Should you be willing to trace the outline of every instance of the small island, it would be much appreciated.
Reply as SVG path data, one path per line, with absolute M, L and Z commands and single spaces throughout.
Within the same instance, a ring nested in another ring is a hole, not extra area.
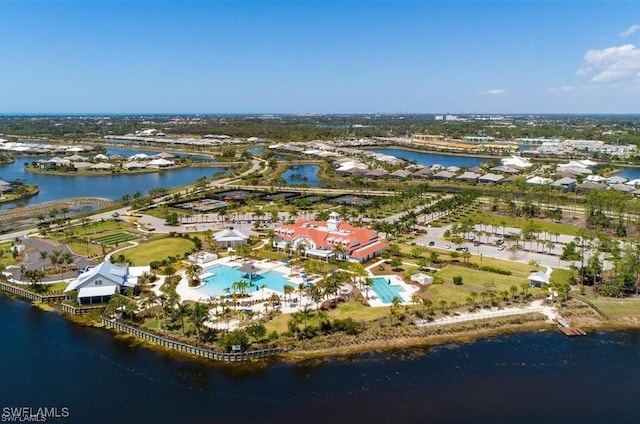
M 29 185 L 25 184 L 21 181 L 4 181 L 0 179 L 0 203 L 9 203 L 28 198 L 37 194 L 39 190 L 37 185 Z

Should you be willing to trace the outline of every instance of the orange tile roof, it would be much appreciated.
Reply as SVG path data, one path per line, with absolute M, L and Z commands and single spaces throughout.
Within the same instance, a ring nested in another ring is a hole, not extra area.
M 339 222 L 336 230 L 331 230 L 327 227 L 327 223 L 323 221 L 316 221 L 303 219 L 299 219 L 293 224 L 280 224 L 276 226 L 276 236 L 288 241 L 301 237 L 309 239 L 317 246 L 324 248 L 332 248 L 339 244 L 346 252 L 350 252 L 360 247 L 365 246 L 373 241 L 378 240 L 378 236 L 375 231 L 360 227 L 355 227 L 348 223 L 343 221 Z M 282 233 L 282 230 L 287 230 L 293 232 L 290 234 Z M 337 239 L 341 243 L 335 243 Z M 345 245 L 343 241 L 349 242 Z
M 380 241 L 376 242 L 371 244 L 363 248 L 357 249 L 350 254 L 351 257 L 358 258 L 362 258 L 366 256 L 374 253 L 380 250 L 388 248 L 388 243 Z

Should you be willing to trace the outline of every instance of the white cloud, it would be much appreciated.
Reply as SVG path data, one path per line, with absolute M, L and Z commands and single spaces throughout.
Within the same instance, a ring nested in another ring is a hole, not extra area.
M 572 92 L 577 90 L 577 87 L 573 86 L 563 86 L 561 87 L 556 88 L 552 88 L 548 91 L 553 92 Z
M 576 75 L 587 77 L 591 82 L 598 83 L 620 83 L 640 81 L 640 51 L 632 44 L 627 44 L 620 46 L 610 47 L 600 50 L 590 50 L 585 54 L 584 59 L 585 65 L 575 73 Z
M 478 95 L 498 95 L 505 94 L 507 90 L 503 89 L 491 89 L 489 90 L 488 90 L 476 93 Z
M 636 25 L 638 24 L 631 26 L 620 34 L 621 37 L 627 37 L 633 34 L 639 30 L 640 30 L 640 25 Z

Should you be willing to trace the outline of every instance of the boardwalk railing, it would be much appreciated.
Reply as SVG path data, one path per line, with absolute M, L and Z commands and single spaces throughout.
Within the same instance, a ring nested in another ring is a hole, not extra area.
M 67 298 L 65 294 L 46 295 L 42 295 L 17 286 L 4 282 L 0 282 L 0 290 L 7 292 L 28 300 L 44 303 L 54 303 L 61 302 Z
M 77 307 L 70 305 L 66 303 L 62 303 L 61 308 L 62 311 L 73 315 L 82 315 L 92 311 L 101 310 L 105 309 L 106 305 L 99 305 L 85 306 Z
M 195 346 L 158 336 L 149 332 L 124 324 L 120 322 L 102 317 L 102 324 L 108 328 L 112 328 L 166 348 L 218 361 L 230 362 L 243 361 L 264 358 L 280 354 L 280 348 L 275 348 L 237 353 L 223 353 Z

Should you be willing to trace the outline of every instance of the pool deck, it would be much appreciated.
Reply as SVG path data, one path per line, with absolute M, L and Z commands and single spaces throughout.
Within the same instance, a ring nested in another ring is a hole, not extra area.
M 374 275 L 371 271 L 372 268 L 381 265 L 379 264 L 385 261 L 379 261 L 365 268 L 371 278 L 382 278 L 391 281 L 391 286 L 399 286 L 404 290 L 397 295 L 402 299 L 402 304 L 407 304 L 411 302 L 411 296 L 420 289 L 416 286 L 405 283 L 401 278 L 394 274 L 388 275 Z M 371 307 L 389 307 L 391 303 L 386 303 L 381 300 L 373 289 L 372 287 L 368 291 L 368 298 L 367 300 Z
M 258 275 L 270 271 L 274 271 L 279 273 L 289 280 L 291 285 L 296 288 L 307 280 L 300 279 L 300 272 L 295 272 L 291 276 L 291 270 L 286 264 L 277 261 L 264 260 L 260 261 L 252 261 L 259 270 Z M 183 277 L 175 289 L 177 293 L 183 301 L 188 300 L 202 302 L 209 302 L 211 298 L 203 294 L 195 287 L 189 287 L 185 273 L 182 271 L 178 273 Z M 229 257 L 225 257 L 201 264 L 203 270 L 216 265 L 223 265 L 231 267 L 240 267 L 244 262 L 238 259 L 232 259 Z M 267 288 L 251 292 L 248 297 L 243 298 L 243 301 L 256 300 L 262 301 L 264 293 L 264 299 L 268 299 L 272 294 L 283 295 L 283 293 Z
M 306 307 L 315 310 L 318 305 L 309 297 L 304 294 L 300 295 L 297 289 L 301 283 L 309 282 L 313 284 L 314 280 L 305 280 L 300 277 L 302 269 L 295 267 L 291 276 L 291 268 L 286 264 L 279 261 L 268 260 L 252 261 L 259 270 L 258 274 L 269 271 L 273 271 L 283 274 L 296 290 L 286 302 L 283 293 L 267 288 L 249 292 L 248 296 L 241 298 L 241 302 L 250 304 L 250 306 L 238 306 L 238 309 L 245 309 L 250 310 L 257 315 L 265 314 L 265 303 L 270 311 L 272 307 L 267 301 L 274 293 L 280 298 L 279 311 L 284 314 L 296 312 Z M 176 288 L 177 293 L 183 301 L 187 300 L 211 304 L 218 301 L 219 297 L 212 297 L 204 295 L 194 287 L 189 287 L 185 272 L 181 271 L 177 273 L 182 277 Z M 401 286 L 403 291 L 398 294 L 402 298 L 402 303 L 406 304 L 411 302 L 411 297 L 419 288 L 406 283 L 396 275 L 374 275 L 369 271 L 375 264 L 367 268 L 370 277 L 384 278 L 391 281 L 391 286 Z M 226 321 L 215 314 L 218 308 L 213 308 L 210 312 L 210 321 L 206 325 L 212 328 L 233 330 L 247 324 L 236 320 Z M 223 257 L 209 262 L 199 264 L 203 270 L 216 265 L 224 265 L 232 267 L 240 267 L 245 261 L 240 258 Z M 389 303 L 383 302 L 371 287 L 368 293 L 368 301 L 371 307 L 390 307 Z M 345 284 L 340 290 L 340 294 L 344 295 L 353 289 L 350 284 Z

